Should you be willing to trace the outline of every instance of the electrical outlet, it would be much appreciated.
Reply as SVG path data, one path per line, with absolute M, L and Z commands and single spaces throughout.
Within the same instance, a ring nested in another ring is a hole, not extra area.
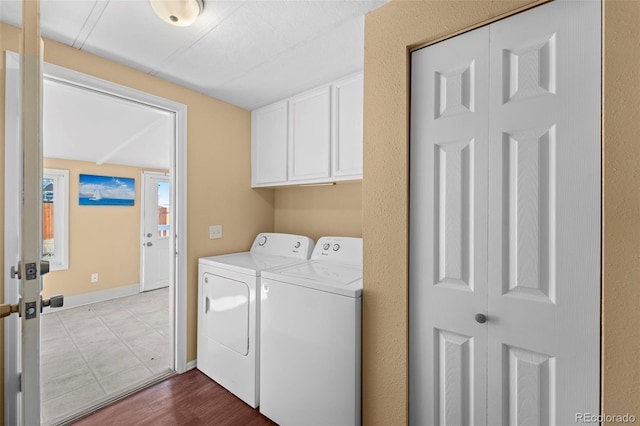
M 91 275 L 91 283 L 97 283 L 99 278 L 99 277 L 98 273 L 94 273 L 92 274 Z
M 222 238 L 222 225 L 213 225 L 209 226 L 209 239 L 218 239 Z

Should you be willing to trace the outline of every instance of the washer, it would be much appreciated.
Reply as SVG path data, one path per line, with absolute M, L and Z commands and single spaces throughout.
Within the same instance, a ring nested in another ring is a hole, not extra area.
M 200 258 L 198 269 L 198 325 L 197 368 L 255 409 L 259 404 L 259 315 L 260 305 L 258 297 L 261 271 L 267 268 L 294 264 L 308 259 L 314 247 L 313 241 L 307 237 L 287 234 L 269 233 L 260 233 L 255 239 L 250 251 L 226 255 Z
M 317 242 L 310 260 L 301 264 L 284 266 L 263 271 L 261 278 L 261 307 L 260 412 L 280 425 L 359 425 L 361 420 L 361 308 L 362 294 L 362 238 L 324 237 Z

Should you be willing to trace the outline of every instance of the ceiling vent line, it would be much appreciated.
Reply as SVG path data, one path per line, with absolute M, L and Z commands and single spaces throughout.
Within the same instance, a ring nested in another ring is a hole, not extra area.
M 72 47 L 82 50 L 86 42 L 93 32 L 98 23 L 105 11 L 110 1 L 108 0 L 104 2 L 96 1 L 93 6 L 91 11 L 78 34 L 72 45 Z

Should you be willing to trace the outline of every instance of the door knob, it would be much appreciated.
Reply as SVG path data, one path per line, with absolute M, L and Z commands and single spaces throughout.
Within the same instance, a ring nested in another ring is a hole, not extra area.
M 479 323 L 482 324 L 486 322 L 487 321 L 487 317 L 486 315 L 481 313 L 477 313 L 475 316 L 475 320 Z
M 147 242 L 146 245 L 147 247 L 151 247 L 153 244 L 151 242 Z
M 152 236 L 152 233 L 147 233 L 146 237 L 147 236 L 149 238 L 153 237 Z
M 64 303 L 64 296 L 62 295 L 55 295 L 57 296 L 53 296 L 49 299 L 42 299 L 41 297 L 41 311 L 42 313 L 42 308 L 45 307 L 56 308 L 63 307 Z
M 40 275 L 44 275 L 50 272 L 50 265 L 49 261 L 43 260 L 41 260 L 40 263 Z

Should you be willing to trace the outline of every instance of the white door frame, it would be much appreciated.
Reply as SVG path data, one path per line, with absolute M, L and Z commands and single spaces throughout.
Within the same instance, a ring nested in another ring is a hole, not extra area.
M 187 305 L 186 301 L 187 293 L 187 223 L 187 106 L 183 104 L 45 62 L 43 68 L 44 78 L 79 87 L 109 96 L 120 98 L 168 111 L 175 115 L 174 144 L 171 150 L 171 210 L 176 213 L 171 216 L 171 227 L 176 237 L 172 241 L 172 249 L 176 254 L 176 260 L 171 265 L 171 273 L 174 283 L 170 309 L 174 328 L 174 368 L 177 373 L 187 372 Z M 13 200 L 18 199 L 16 180 L 8 177 L 19 176 L 21 163 L 18 144 L 12 143 L 19 140 L 20 131 L 19 90 L 20 79 L 18 73 L 12 71 L 19 69 L 20 55 L 14 52 L 6 51 L 5 128 L 5 245 L 4 298 L 5 303 L 16 303 L 18 299 L 18 287 L 10 284 L 15 280 L 10 278 L 10 266 L 16 264 L 16 256 L 19 245 L 13 234 L 17 236 L 15 223 L 19 223 L 19 210 Z M 19 374 L 20 340 L 17 317 L 4 319 L 5 333 L 5 424 L 15 424 L 19 410 L 18 401 L 14 396 L 19 393 L 19 383 L 17 379 Z
M 141 292 L 145 291 L 144 284 L 146 279 L 145 274 L 146 263 L 145 258 L 145 243 L 146 239 L 145 235 L 146 221 L 147 196 L 147 176 L 165 181 L 167 181 L 171 184 L 170 174 L 166 173 L 149 171 L 143 171 L 141 174 L 141 187 L 140 232 L 140 285 L 139 291 Z M 171 218 L 171 211 L 170 216 Z

